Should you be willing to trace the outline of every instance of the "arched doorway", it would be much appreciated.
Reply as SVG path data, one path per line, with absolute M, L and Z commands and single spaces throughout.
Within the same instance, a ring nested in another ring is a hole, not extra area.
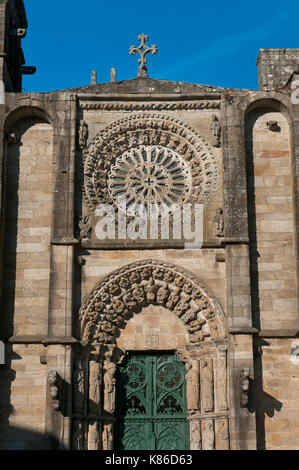
M 140 352 L 130 353 L 123 363 L 118 365 L 116 375 L 116 413 L 115 436 L 115 449 L 120 450 L 184 450 L 189 449 L 189 425 L 187 419 L 188 413 L 186 395 L 186 369 L 173 352 L 166 351 L 145 353 Z
M 74 449 L 96 449 L 111 450 L 116 448 L 172 449 L 227 449 L 229 445 L 227 368 L 226 321 L 221 307 L 209 289 L 190 273 L 178 267 L 161 261 L 145 260 L 125 267 L 113 273 L 97 285 L 82 306 L 80 313 L 82 348 L 74 357 L 73 388 L 74 392 L 72 441 Z M 178 400 L 164 387 L 166 402 L 160 402 L 163 385 L 163 367 L 170 368 L 179 379 L 180 399 Z M 135 386 L 146 395 L 135 394 L 131 386 L 127 387 L 121 381 L 130 382 L 129 371 L 133 365 L 140 373 Z M 136 430 L 134 439 L 128 438 L 130 427 L 135 418 L 135 427 L 143 421 L 139 434 Z M 121 391 L 126 400 L 124 408 L 119 405 L 118 395 Z M 168 337 L 174 339 L 168 345 L 162 333 L 168 328 Z M 147 315 L 151 317 L 154 327 L 146 328 Z M 169 424 L 173 418 L 177 424 L 171 435 Z

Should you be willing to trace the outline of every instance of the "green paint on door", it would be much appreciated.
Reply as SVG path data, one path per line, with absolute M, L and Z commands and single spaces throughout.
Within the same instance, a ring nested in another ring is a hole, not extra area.
M 189 450 L 189 424 L 187 420 L 186 386 L 185 381 L 186 370 L 184 365 L 179 361 L 175 354 L 136 354 L 129 355 L 123 364 L 119 365 L 117 370 L 116 425 L 115 433 L 116 443 L 116 449 L 121 450 Z

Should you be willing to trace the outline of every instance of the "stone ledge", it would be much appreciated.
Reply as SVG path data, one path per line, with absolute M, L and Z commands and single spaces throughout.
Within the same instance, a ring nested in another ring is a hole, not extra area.
M 45 345 L 52 344 L 73 344 L 78 343 L 80 342 L 76 339 L 72 337 L 49 337 L 45 338 L 44 336 L 34 335 L 16 335 L 9 338 L 8 342 L 14 344 L 41 344 Z
M 229 328 L 228 330 L 229 334 L 234 335 L 254 335 L 259 334 L 259 329 L 252 327 L 243 327 L 237 328 L 239 327 L 235 327 L 233 328 Z
M 43 338 L 41 341 L 41 343 L 45 345 L 58 344 L 76 344 L 81 342 L 73 337 L 46 337 L 48 338 Z
M 15 335 L 8 339 L 9 344 L 10 343 L 17 344 L 41 344 L 43 336 L 35 335 Z
M 297 337 L 299 334 L 299 329 L 284 329 L 276 330 L 272 329 L 274 330 L 261 330 L 258 335 L 259 337 L 270 338 L 288 338 Z
M 249 238 L 247 237 L 232 237 L 230 238 L 225 238 L 221 240 L 221 244 L 222 246 L 240 244 L 249 244 Z
M 60 239 L 54 239 L 50 241 L 50 244 L 53 245 L 62 245 L 66 246 L 71 245 L 76 245 L 80 242 L 77 239 L 73 238 L 64 238 Z

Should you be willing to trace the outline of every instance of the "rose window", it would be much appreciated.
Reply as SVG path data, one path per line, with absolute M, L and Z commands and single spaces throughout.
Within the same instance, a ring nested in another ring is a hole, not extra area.
M 118 198 L 126 198 L 127 207 L 133 204 L 164 204 L 168 205 L 182 203 L 187 197 L 191 189 L 191 173 L 187 164 L 175 151 L 161 146 L 141 146 L 129 150 L 120 155 L 112 166 L 108 178 L 108 187 L 111 198 L 117 203 Z

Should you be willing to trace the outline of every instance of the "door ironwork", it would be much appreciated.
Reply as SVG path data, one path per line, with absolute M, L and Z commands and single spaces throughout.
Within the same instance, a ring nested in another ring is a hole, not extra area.
M 117 387 L 116 406 L 116 427 L 115 431 L 116 445 L 117 450 L 189 450 L 189 424 L 187 420 L 188 413 L 186 399 L 185 367 L 174 354 L 160 354 L 130 354 L 123 364 L 118 365 L 116 380 Z

